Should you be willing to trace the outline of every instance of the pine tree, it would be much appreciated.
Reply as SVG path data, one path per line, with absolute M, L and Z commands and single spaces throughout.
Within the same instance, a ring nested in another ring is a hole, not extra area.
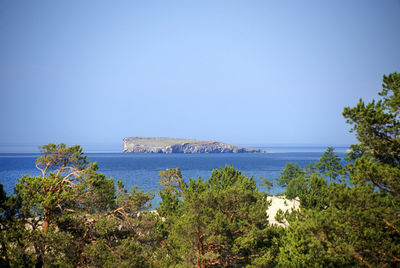
M 50 144 L 41 147 L 42 155 L 37 158 L 36 165 L 41 172 L 41 176 L 24 175 L 15 186 L 15 195 L 4 199 L 0 190 L 1 205 L 0 218 L 2 263 L 6 266 L 59 266 L 66 267 L 89 266 L 151 266 L 152 250 L 161 239 L 156 228 L 157 220 L 156 215 L 146 211 L 154 196 L 148 192 L 140 191 L 134 186 L 130 192 L 125 190 L 123 185 L 119 180 L 116 192 L 112 178 L 107 178 L 102 174 L 97 172 L 97 164 L 89 161 L 83 154 L 80 146 L 67 147 L 63 144 Z
M 332 147 L 328 147 L 327 149 L 316 164 L 316 168 L 325 176 L 330 180 L 328 180 L 329 184 L 332 180 L 337 180 L 339 177 L 344 175 L 345 171 L 343 167 L 341 166 L 340 162 L 340 158 L 334 152 L 334 148 Z
M 316 165 L 322 174 L 334 181 L 328 185 L 316 175 L 309 177 L 300 197 L 301 207 L 301 213 L 296 213 L 288 218 L 290 225 L 284 237 L 284 242 L 278 257 L 280 266 L 285 266 L 292 262 L 300 267 L 317 266 L 344 266 L 393 267 L 400 265 L 400 135 L 400 123 L 399 119 L 400 105 L 400 74 L 394 73 L 383 77 L 383 90 L 379 94 L 383 99 L 365 104 L 361 99 L 355 108 L 345 107 L 343 115 L 352 126 L 359 143 L 352 146 L 348 159 L 349 163 L 346 167 L 351 185 L 344 182 L 338 183 L 334 180 L 339 173 L 334 170 L 341 170 L 338 164 L 338 160 L 333 154 L 333 150 L 328 150 Z
M 277 251 L 276 242 L 280 229 L 269 226 L 266 212 L 268 205 L 265 194 L 258 191 L 254 179 L 247 177 L 233 167 L 227 166 L 218 170 L 214 170 L 208 180 L 198 179 L 190 179 L 189 184 L 182 190 L 182 215 L 173 218 L 167 243 L 174 252 L 169 252 L 168 256 L 170 265 L 177 265 L 205 267 L 216 266 L 234 266 L 250 264 L 267 264 L 271 265 L 275 262 L 273 257 Z

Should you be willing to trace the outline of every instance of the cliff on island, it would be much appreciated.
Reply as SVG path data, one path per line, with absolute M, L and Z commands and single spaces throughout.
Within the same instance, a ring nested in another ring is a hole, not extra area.
M 123 139 L 123 152 L 126 153 L 265 153 L 265 151 L 257 148 L 247 148 L 233 145 L 221 142 L 211 141 L 203 141 L 188 139 L 166 138 L 157 138 L 135 137 L 128 137 Z

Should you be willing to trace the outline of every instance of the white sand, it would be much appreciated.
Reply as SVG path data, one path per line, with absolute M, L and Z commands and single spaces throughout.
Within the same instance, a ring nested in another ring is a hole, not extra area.
M 300 204 L 300 202 L 298 198 L 292 199 L 287 199 L 283 196 L 268 196 L 266 201 L 271 201 L 271 204 L 267 210 L 268 220 L 270 224 L 275 225 L 286 227 L 289 225 L 287 221 L 286 220 L 282 223 L 276 221 L 275 217 L 279 209 L 280 209 L 284 212 L 289 210 L 299 210 Z M 154 213 L 156 216 L 159 213 L 155 210 L 150 210 L 149 212 Z M 162 217 L 162 220 L 165 221 L 165 218 Z M 138 216 L 141 215 L 139 211 Z
M 298 198 L 290 200 L 291 199 L 287 199 L 283 196 L 268 196 L 266 200 L 271 201 L 271 204 L 267 211 L 268 216 L 268 220 L 270 224 L 275 225 L 286 227 L 288 226 L 288 222 L 286 220 L 282 223 L 276 221 L 275 217 L 279 209 L 280 209 L 284 212 L 292 209 L 295 210 L 299 210 L 300 204 L 299 200 Z

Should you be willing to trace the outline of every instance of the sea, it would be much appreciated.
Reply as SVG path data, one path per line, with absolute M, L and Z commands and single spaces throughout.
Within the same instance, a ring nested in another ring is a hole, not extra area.
M 317 162 L 328 146 L 282 146 L 264 147 L 256 147 L 265 150 L 269 153 L 245 153 L 241 154 L 227 153 L 203 154 L 135 154 L 113 153 L 85 153 L 90 161 L 98 163 L 99 171 L 108 177 L 114 178 L 114 183 L 118 179 L 122 181 L 128 190 L 135 185 L 141 190 L 154 192 L 155 196 L 150 207 L 155 208 L 161 202 L 157 192 L 161 187 L 157 184 L 160 179 L 159 172 L 168 168 L 180 168 L 185 182 L 192 178 L 196 179 L 200 177 L 204 179 L 209 178 L 213 169 L 218 169 L 227 165 L 233 166 L 249 177 L 253 176 L 258 186 L 265 177 L 274 183 L 273 187 L 267 192 L 271 194 L 277 194 L 285 190 L 274 182 L 288 162 L 298 163 L 302 168 L 308 164 Z M 35 153 L 0 153 L 0 182 L 8 195 L 13 194 L 15 185 L 24 174 L 41 175 L 35 166 L 35 161 L 39 154 Z M 348 146 L 334 146 L 336 152 L 342 160 L 343 165 Z M 268 191 L 260 186 L 259 186 L 259 190 Z

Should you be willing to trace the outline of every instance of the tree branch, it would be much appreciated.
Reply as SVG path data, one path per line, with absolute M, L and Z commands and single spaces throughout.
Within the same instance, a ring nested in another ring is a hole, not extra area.
M 356 255 L 358 254 L 353 254 L 352 257 L 353 257 L 364 264 L 365 265 L 369 268 L 371 268 L 371 265 L 360 256 Z
M 392 224 L 385 219 L 382 219 L 385 224 L 389 227 L 393 229 L 399 236 L 400 234 L 400 230 L 398 229 Z

